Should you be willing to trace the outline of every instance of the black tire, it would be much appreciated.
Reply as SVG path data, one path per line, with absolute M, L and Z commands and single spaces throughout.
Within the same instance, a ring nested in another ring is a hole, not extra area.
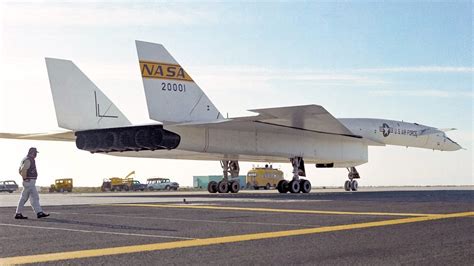
M 292 193 L 298 193 L 300 192 L 300 188 L 301 188 L 299 180 L 293 180 L 289 183 L 288 188 L 289 192 Z
M 258 186 L 254 186 L 254 190 L 259 190 L 260 187 Z
M 344 186 L 345 191 L 350 191 L 351 189 L 351 181 L 347 180 L 346 179 Z
M 228 193 L 229 191 L 229 183 L 226 181 L 223 180 L 221 181 L 217 184 L 217 191 L 220 193 Z
M 217 191 L 217 183 L 218 182 L 212 181 L 208 183 L 208 192 L 211 193 L 216 193 Z
M 264 188 L 266 190 L 270 189 L 271 186 L 268 182 Z
M 355 180 L 351 181 L 351 185 L 350 183 L 351 189 L 353 191 L 357 191 L 358 187 L 358 182 Z
M 166 187 L 165 185 L 165 190 L 169 191 L 171 187 L 168 185 Z
M 300 185 L 301 189 L 300 187 L 301 192 L 305 193 L 309 193 L 311 190 L 311 185 L 310 181 L 303 179 L 301 179 L 300 181 Z
M 229 189 L 231 193 L 235 193 L 239 192 L 240 188 L 240 183 L 237 181 L 231 181 L 229 187 Z
M 280 193 L 287 193 L 288 191 L 288 181 L 284 180 L 281 180 L 278 182 L 277 189 L 279 192 Z

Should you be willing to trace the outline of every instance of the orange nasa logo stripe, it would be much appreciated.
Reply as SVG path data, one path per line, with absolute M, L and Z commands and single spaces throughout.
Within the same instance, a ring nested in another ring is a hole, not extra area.
M 162 63 L 158 62 L 140 61 L 140 65 L 141 73 L 143 78 L 169 79 L 172 80 L 193 81 L 191 78 L 184 70 L 180 65 Z

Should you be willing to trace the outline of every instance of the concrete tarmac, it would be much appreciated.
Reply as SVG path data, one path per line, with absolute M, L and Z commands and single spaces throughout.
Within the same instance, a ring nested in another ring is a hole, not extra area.
M 0 265 L 29 263 L 50 264 L 96 264 L 111 265 L 150 264 L 219 264 L 259 265 L 308 264 L 389 264 L 472 265 L 474 254 L 474 192 L 471 188 L 449 189 L 439 189 L 376 190 L 353 192 L 334 191 L 326 192 L 315 191 L 308 194 L 280 194 L 272 191 L 209 195 L 201 192 L 149 193 L 62 194 L 40 195 L 45 211 L 52 213 L 49 218 L 37 219 L 29 207 L 25 213 L 31 219 L 25 220 L 13 220 L 18 194 L 0 194 L 0 201 L 4 207 L 0 208 Z

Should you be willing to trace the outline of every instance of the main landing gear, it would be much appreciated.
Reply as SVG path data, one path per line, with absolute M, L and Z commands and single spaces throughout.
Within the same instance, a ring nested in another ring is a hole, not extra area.
M 230 192 L 233 193 L 237 193 L 240 189 L 240 183 L 238 179 L 240 169 L 238 161 L 222 160 L 221 162 L 221 166 L 223 170 L 223 174 L 224 178 L 219 182 L 213 181 L 209 182 L 208 187 L 208 192 L 213 193 L 219 192 L 220 193 L 226 193 Z M 228 175 L 230 173 L 231 178 L 229 181 Z
M 359 179 L 360 177 L 360 176 L 355 167 L 351 167 L 346 169 L 349 171 L 348 176 L 349 180 L 345 181 L 344 187 L 345 191 L 357 191 L 358 187 L 358 184 L 356 180 L 353 179 Z
M 298 193 L 300 192 L 305 193 L 309 193 L 311 190 L 311 184 L 308 180 L 298 178 L 301 176 L 306 176 L 305 172 L 304 161 L 302 157 L 295 157 L 289 159 L 292 164 L 293 168 L 293 177 L 291 181 L 283 180 L 279 181 L 277 186 L 277 190 L 281 193 L 288 193 L 286 192 L 294 193 Z

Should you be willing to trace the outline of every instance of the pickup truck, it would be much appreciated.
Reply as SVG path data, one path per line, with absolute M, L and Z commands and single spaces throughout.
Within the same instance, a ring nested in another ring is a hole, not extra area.
M 19 187 L 18 186 L 14 180 L 7 180 L 5 181 L 0 181 L 0 192 L 6 191 L 7 192 L 11 193 L 17 190 L 18 190 Z

